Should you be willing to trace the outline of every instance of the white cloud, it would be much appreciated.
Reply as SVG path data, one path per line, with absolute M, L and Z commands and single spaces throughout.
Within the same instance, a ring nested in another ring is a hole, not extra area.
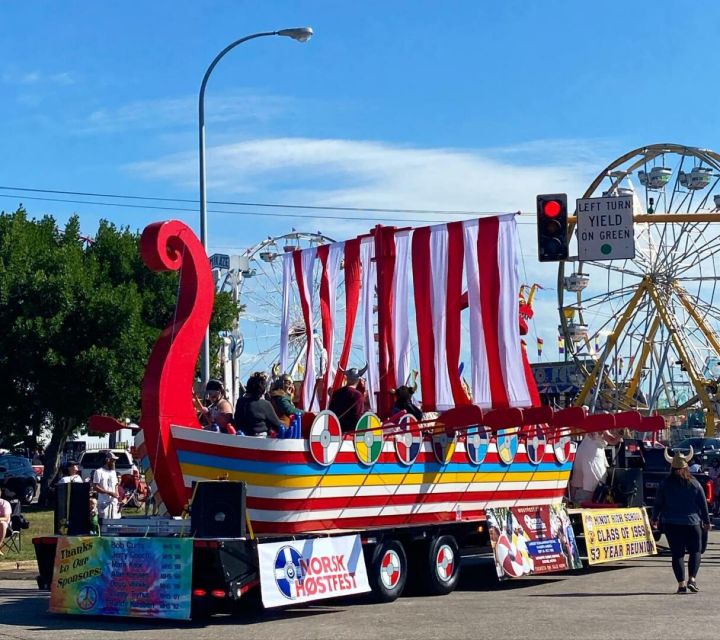
M 88 114 L 76 126 L 83 132 L 109 132 L 130 129 L 158 129 L 192 125 L 197 127 L 198 117 L 198 96 L 187 97 L 136 101 L 118 107 L 98 109 Z M 266 122 L 277 117 L 288 110 L 293 103 L 290 99 L 270 95 L 250 94 L 238 94 L 220 97 L 208 97 L 206 101 L 206 123 L 251 122 Z
M 56 85 L 66 86 L 74 84 L 75 80 L 70 72 L 61 72 L 49 74 L 36 71 L 23 72 L 9 71 L 1 73 L 0 78 L 3 83 L 23 86 Z
M 371 141 L 339 139 L 265 138 L 213 147 L 207 150 L 209 190 L 225 198 L 334 206 L 465 211 L 492 213 L 522 210 L 528 212 L 534 211 L 536 193 L 567 192 L 571 198 L 581 195 L 602 162 L 594 156 L 594 141 L 564 141 L 532 143 L 543 156 L 541 161 L 527 162 L 529 145 L 485 150 L 468 150 L 403 146 Z M 197 185 L 197 153 L 193 151 L 165 156 L 156 160 L 134 163 L 127 168 L 149 180 L 159 180 L 192 189 Z M 324 232 L 343 238 L 368 228 L 368 221 L 355 221 L 364 215 L 348 213 L 345 220 L 313 219 L 307 227 L 321 225 Z M 426 215 L 369 213 L 369 217 L 432 218 Z M 523 238 L 523 244 L 535 240 Z

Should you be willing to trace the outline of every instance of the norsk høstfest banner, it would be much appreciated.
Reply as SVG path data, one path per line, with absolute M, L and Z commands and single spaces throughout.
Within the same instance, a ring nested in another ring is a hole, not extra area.
M 657 551 L 647 513 L 643 508 L 627 508 L 614 510 L 606 509 L 588 509 L 582 510 L 582 519 L 589 561 L 590 565 L 649 555 L 655 555 Z
M 112 538 L 90 537 L 58 537 L 50 601 L 50 612 L 62 613 L 157 618 L 190 619 L 193 544 L 191 539 L 173 538 Z
M 563 505 L 542 505 L 507 508 L 494 508 L 486 510 L 486 514 L 491 542 L 494 553 L 497 574 L 500 579 L 514 578 L 522 576 L 583 568 L 581 561 L 572 525 L 567 512 Z
M 262 544 L 258 544 L 262 601 L 265 607 L 273 607 L 366 592 L 370 589 L 359 535 L 343 536 Z

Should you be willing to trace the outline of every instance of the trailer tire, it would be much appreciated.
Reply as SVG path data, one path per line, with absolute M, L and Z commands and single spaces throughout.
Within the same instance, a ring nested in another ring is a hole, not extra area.
M 402 593 L 406 584 L 408 567 L 406 554 L 402 544 L 397 540 L 390 539 L 379 543 L 373 548 L 369 564 L 370 572 L 369 578 L 373 599 L 377 602 L 391 602 L 397 599 Z
M 459 581 L 460 573 L 460 556 L 458 543 L 452 535 L 441 535 L 430 540 L 425 547 L 421 565 L 423 590 L 427 595 L 446 595 L 455 590 Z

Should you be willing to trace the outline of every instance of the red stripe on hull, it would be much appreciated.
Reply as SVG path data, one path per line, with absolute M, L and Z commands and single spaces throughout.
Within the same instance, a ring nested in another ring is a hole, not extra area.
M 401 505 L 441 503 L 458 501 L 460 505 L 465 502 L 497 501 L 506 500 L 511 503 L 521 499 L 550 499 L 564 495 L 564 490 L 552 489 L 538 489 L 518 490 L 496 491 L 469 491 L 459 498 L 456 492 L 448 493 L 400 494 L 368 496 L 356 496 L 294 499 L 247 497 L 247 506 L 251 509 L 279 511 L 302 511 L 378 507 L 389 507 Z

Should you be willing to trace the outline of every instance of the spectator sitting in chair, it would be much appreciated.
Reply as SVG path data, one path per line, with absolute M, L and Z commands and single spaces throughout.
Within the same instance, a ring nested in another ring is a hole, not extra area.
M 578 505 L 591 501 L 599 484 L 605 480 L 609 466 L 605 452 L 605 447 L 615 445 L 622 441 L 622 436 L 616 435 L 609 431 L 605 431 L 601 433 L 589 433 L 584 436 L 577 449 L 570 481 L 571 500 Z
M 83 481 L 79 471 L 78 463 L 73 460 L 68 460 L 65 467 L 65 474 L 58 482 L 58 484 L 75 483 L 82 483 Z
M 10 527 L 11 518 L 13 509 L 11 503 L 1 497 L 0 498 L 0 543 L 4 540 Z M 0 556 L 4 555 L 0 550 Z

